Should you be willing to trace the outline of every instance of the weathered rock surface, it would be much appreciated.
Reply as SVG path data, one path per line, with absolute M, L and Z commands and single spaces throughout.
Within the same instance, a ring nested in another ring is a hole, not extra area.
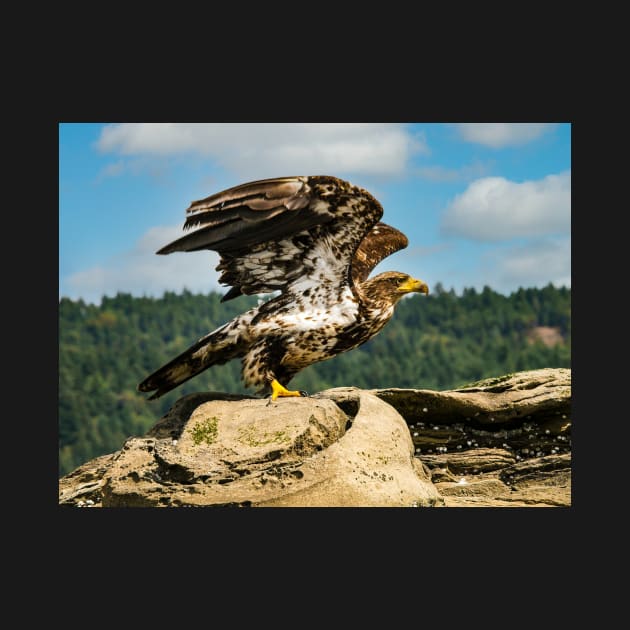
M 522 372 L 482 381 L 457 390 L 439 392 L 431 390 L 394 389 L 372 390 L 378 397 L 395 407 L 408 422 L 417 455 L 430 470 L 432 479 L 448 506 L 570 506 L 571 499 L 571 369 L 543 369 Z
M 119 452 L 96 458 L 60 479 L 60 505 L 96 507 L 137 506 L 366 506 L 526 507 L 569 506 L 571 501 L 571 369 L 544 369 L 517 373 L 483 381 L 453 391 L 399 389 L 361 390 L 354 388 L 333 388 L 307 399 L 284 398 L 271 405 L 262 399 L 209 392 L 182 397 L 144 437 L 129 438 Z
M 414 457 L 414 448 L 406 423 L 395 409 L 368 392 L 356 389 L 341 388 L 327 391 L 307 399 L 281 399 L 270 405 L 267 400 L 210 393 L 185 396 L 143 437 L 129 438 L 119 452 L 92 460 L 60 480 L 60 504 L 111 507 L 188 506 L 389 506 L 393 507 L 430 506 L 444 503 L 419 460 Z

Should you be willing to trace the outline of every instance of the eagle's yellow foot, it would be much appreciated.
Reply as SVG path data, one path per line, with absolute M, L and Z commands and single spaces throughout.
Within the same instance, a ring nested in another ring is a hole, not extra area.
M 271 389 L 272 387 L 271 401 L 275 401 L 279 397 L 308 397 L 308 394 L 304 391 L 292 391 L 288 390 L 275 379 L 270 382 Z

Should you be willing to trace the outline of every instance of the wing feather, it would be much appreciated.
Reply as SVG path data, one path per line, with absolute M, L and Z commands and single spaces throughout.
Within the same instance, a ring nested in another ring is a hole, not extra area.
M 384 259 L 396 252 L 408 246 L 408 239 L 402 232 L 386 224 L 379 222 L 367 233 L 354 254 L 352 260 L 352 277 L 355 285 L 366 281 L 374 267 Z
M 159 250 L 157 254 L 167 254 L 177 251 L 195 251 L 203 249 L 212 249 L 220 253 L 243 248 L 313 226 L 326 220 L 327 216 L 307 208 L 310 200 L 307 177 L 295 177 L 264 180 L 241 185 L 193 202 L 186 211 L 187 216 L 183 230 L 194 230 Z
M 314 283 L 328 280 L 337 285 L 355 282 L 389 253 L 374 254 L 368 248 L 386 241 L 386 248 L 401 249 L 401 233 L 387 225 L 389 240 L 372 229 L 382 216 L 383 210 L 379 202 L 366 191 L 347 182 L 331 176 L 301 176 L 262 180 L 237 186 L 192 203 L 188 209 L 184 228 L 188 233 L 159 250 L 158 254 L 206 249 L 217 251 L 220 255 L 220 283 L 232 287 L 223 299 L 231 299 L 239 295 L 276 291 L 291 292 L 296 284 L 310 281 Z M 367 234 L 366 244 L 361 244 Z

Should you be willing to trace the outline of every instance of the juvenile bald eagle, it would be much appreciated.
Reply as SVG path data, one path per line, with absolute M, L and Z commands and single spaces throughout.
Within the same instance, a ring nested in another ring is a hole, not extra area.
M 386 272 L 368 279 L 372 270 L 381 260 L 408 245 L 408 240 L 400 231 L 379 221 L 384 212 L 380 203 L 367 191 L 332 176 L 301 176 L 269 179 L 243 184 L 192 203 L 187 212 L 184 230 L 193 230 L 159 250 L 158 254 L 209 249 L 220 253 L 220 282 L 231 287 L 221 301 L 239 296 L 280 291 L 279 295 L 246 312 L 203 337 L 188 349 L 152 374 L 137 386 L 141 392 L 153 392 L 149 399 L 156 399 L 214 364 L 221 364 L 238 357 L 242 358 L 242 377 L 246 386 L 256 388 L 259 394 L 271 393 L 271 397 L 307 395 L 303 392 L 287 390 L 285 386 L 301 369 L 362 345 L 381 330 L 391 317 L 399 299 L 410 292 L 429 293 L 426 283 L 399 272 Z

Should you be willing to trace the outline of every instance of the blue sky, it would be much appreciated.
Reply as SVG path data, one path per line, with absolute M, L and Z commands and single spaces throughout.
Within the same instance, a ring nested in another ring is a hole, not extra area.
M 218 283 L 215 252 L 191 252 L 157 256 L 154 251 L 183 234 L 184 213 L 190 202 L 247 181 L 277 176 L 327 174 L 343 178 L 370 191 L 384 205 L 383 221 L 403 231 L 409 238 L 409 247 L 384 260 L 375 271 L 400 270 L 428 282 L 430 288 L 440 281 L 446 289 L 481 288 L 486 285 L 506 295 L 522 287 L 571 286 L 571 125 L 567 123 L 377 123 L 302 124 L 256 123 L 63 123 L 59 125 L 59 295 L 100 304 L 101 296 L 120 292 L 160 297 L 165 291 L 204 293 L 214 289 L 225 291 Z

